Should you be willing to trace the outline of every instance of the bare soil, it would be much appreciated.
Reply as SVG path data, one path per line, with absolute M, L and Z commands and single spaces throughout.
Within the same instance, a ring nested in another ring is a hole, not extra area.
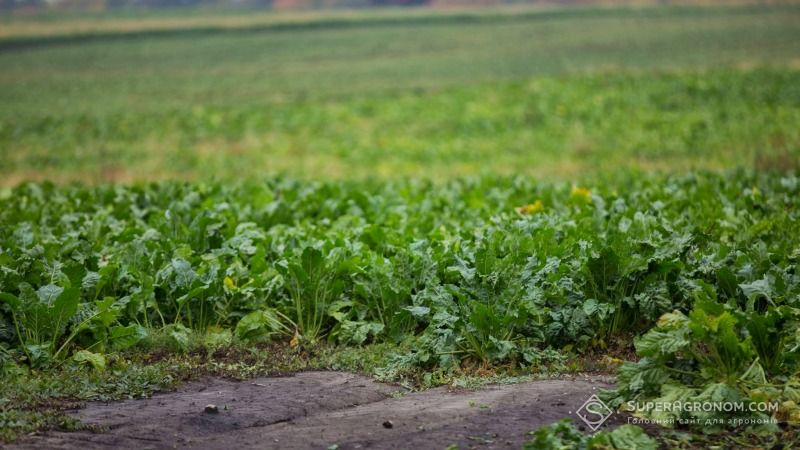
M 574 413 L 595 391 L 610 386 L 601 379 L 582 378 L 533 381 L 515 384 L 485 386 L 475 390 L 440 388 L 408 393 L 400 386 L 376 382 L 361 375 L 336 372 L 304 372 L 282 377 L 267 377 L 242 381 L 209 379 L 184 385 L 175 392 L 158 394 L 149 399 L 91 403 L 68 413 L 92 428 L 75 432 L 52 431 L 23 438 L 11 448 L 93 449 L 97 448 L 138 449 L 192 448 L 205 449 L 325 449 L 335 444 L 341 449 L 377 448 L 382 449 L 443 449 L 455 443 L 460 448 L 518 448 L 529 439 L 527 432 L 569 416 L 581 423 Z M 216 405 L 218 412 L 206 412 L 206 405 Z M 623 419 L 612 417 L 606 424 L 613 425 Z

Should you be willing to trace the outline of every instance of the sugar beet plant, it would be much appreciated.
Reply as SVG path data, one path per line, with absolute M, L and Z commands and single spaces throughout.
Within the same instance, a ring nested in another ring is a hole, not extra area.
M 746 305 L 739 305 L 735 298 L 724 301 L 711 285 L 698 280 L 693 309 L 687 314 L 677 311 L 663 315 L 655 327 L 636 340 L 637 353 L 642 357 L 639 361 L 625 363 L 619 373 L 620 388 L 607 394 L 610 403 L 646 417 L 660 420 L 698 418 L 702 420 L 720 418 L 717 412 L 640 410 L 628 401 L 671 403 L 680 402 L 760 402 L 778 404 L 777 416 L 785 422 L 800 424 L 800 332 L 800 312 L 797 287 L 787 292 L 773 286 L 786 286 L 779 278 L 776 282 L 772 275 L 766 275 L 762 280 L 738 285 L 748 300 Z M 726 413 L 729 420 L 754 419 L 752 411 L 731 411 Z M 775 272 L 774 277 L 795 278 L 793 266 L 790 273 Z M 766 413 L 756 412 L 762 420 Z
M 632 174 L 618 179 L 585 180 L 582 184 L 539 183 L 525 178 L 472 178 L 437 184 L 420 180 L 372 182 L 303 182 L 281 179 L 236 184 L 166 182 L 146 185 L 86 187 L 28 183 L 2 193 L 0 221 L 0 357 L 41 367 L 79 352 L 99 354 L 128 347 L 155 330 L 162 330 L 182 346 L 190 329 L 243 339 L 283 339 L 297 343 L 325 340 L 341 344 L 414 341 L 416 351 L 401 356 L 406 363 L 448 369 L 467 362 L 533 364 L 547 347 L 570 351 L 605 345 L 621 336 L 641 335 L 636 345 L 643 359 L 623 369 L 622 386 L 633 397 L 652 398 L 666 382 L 700 389 L 710 383 L 725 383 L 753 396 L 759 388 L 736 381 L 746 374 L 771 384 L 796 378 L 796 335 L 786 332 L 797 319 L 798 277 L 796 265 L 800 249 L 797 227 L 800 181 L 796 176 L 733 172 L 651 177 Z M 717 317 L 738 343 L 732 354 L 727 340 L 714 347 L 718 328 L 701 331 L 702 315 Z M 668 357 L 673 344 L 681 356 Z M 659 339 L 663 333 L 683 340 Z

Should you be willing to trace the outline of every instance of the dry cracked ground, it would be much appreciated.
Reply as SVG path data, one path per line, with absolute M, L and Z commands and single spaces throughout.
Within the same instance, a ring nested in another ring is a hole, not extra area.
M 210 379 L 185 385 L 174 392 L 158 394 L 149 399 L 91 403 L 69 413 L 94 429 L 71 432 L 52 431 L 24 438 L 13 448 L 148 449 L 184 448 L 211 449 L 325 449 L 335 445 L 340 449 L 443 449 L 454 444 L 461 448 L 518 448 L 529 439 L 527 432 L 566 417 L 577 419 L 574 413 L 595 390 L 609 386 L 602 379 L 584 378 L 534 381 L 504 385 L 489 385 L 473 390 L 442 387 L 418 392 L 407 392 L 400 386 L 376 382 L 361 375 L 336 372 L 304 372 L 282 377 L 269 377 L 240 381 Z M 218 412 L 206 412 L 206 405 L 216 405 Z M 613 416 L 606 424 L 618 423 L 621 419 Z

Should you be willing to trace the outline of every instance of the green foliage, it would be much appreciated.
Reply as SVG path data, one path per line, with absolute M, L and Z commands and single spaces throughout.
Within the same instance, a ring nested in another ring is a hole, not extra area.
M 581 432 L 572 424 L 570 419 L 564 419 L 549 426 L 541 428 L 531 433 L 534 438 L 522 447 L 526 450 L 655 450 L 659 448 L 658 442 L 644 433 L 641 428 L 631 425 L 623 425 L 611 431 L 605 431 L 589 436 Z
M 334 300 L 338 298 L 344 287 L 344 281 L 337 277 L 339 265 L 338 251 L 326 252 L 325 256 L 318 248 L 305 247 L 299 257 L 295 256 L 292 260 L 279 262 L 278 266 L 282 271 L 292 304 L 292 316 L 299 332 L 306 339 L 313 342 L 323 333 L 329 320 L 328 309 Z
M 192 332 L 190 329 L 179 323 L 175 323 L 167 326 L 161 330 L 164 335 L 171 350 L 180 352 L 188 350 L 192 344 Z
M 796 226 L 799 182 L 793 175 L 769 176 L 738 171 L 725 174 L 702 173 L 650 179 L 633 174 L 614 180 L 595 180 L 592 190 L 522 178 L 482 177 L 437 184 L 421 181 L 304 183 L 283 179 L 233 184 L 167 182 L 149 185 L 84 187 L 24 184 L 0 201 L 0 337 L 7 360 L 24 354 L 31 365 L 43 365 L 81 349 L 103 354 L 128 349 L 152 334 L 185 351 L 197 336 L 232 331 L 219 339 L 260 340 L 270 338 L 312 342 L 321 338 L 345 345 L 416 340 L 415 349 L 397 357 L 396 366 L 452 369 L 464 363 L 538 365 L 548 348 L 567 351 L 605 345 L 621 333 L 644 333 L 667 311 L 680 310 L 662 317 L 661 325 L 636 341 L 643 359 L 622 369 L 637 395 L 657 395 L 661 383 L 674 379 L 663 358 L 693 349 L 692 362 L 679 362 L 697 378 L 688 382 L 737 383 L 744 372 L 788 375 L 797 362 L 794 328 L 798 282 L 793 270 L 800 242 L 795 234 L 783 232 Z M 537 212 L 518 212 L 517 207 L 540 200 Z M 575 203 L 576 194 L 592 201 Z
M 229 345 L 232 343 L 233 336 L 231 330 L 224 328 L 214 327 L 207 330 L 203 338 L 203 343 L 207 349 L 215 349 Z
M 270 310 L 254 311 L 244 316 L 236 325 L 236 335 L 238 339 L 245 341 L 253 341 L 269 337 L 272 334 L 281 331 L 287 332 L 291 330 L 287 326 L 281 319 L 281 314 Z
M 798 382 L 797 327 L 800 322 L 800 309 L 797 303 L 796 285 L 788 292 L 782 292 L 787 286 L 782 284 L 776 289 L 776 283 L 763 284 L 761 292 L 770 291 L 772 298 L 770 307 L 758 308 L 750 301 L 751 295 L 743 288 L 742 303 L 733 297 L 724 303 L 717 297 L 714 287 L 703 282 L 697 282 L 694 305 L 688 316 L 678 311 L 665 314 L 658 322 L 657 326 L 636 340 L 636 351 L 642 358 L 636 362 L 626 362 L 620 370 L 618 388 L 609 395 L 613 405 L 625 407 L 624 401 L 651 401 L 669 403 L 677 401 L 748 402 L 778 402 L 782 405 L 776 414 L 777 418 L 791 422 L 797 422 L 794 387 Z M 650 412 L 640 412 L 661 419 L 670 418 L 715 418 L 704 412 Z M 725 412 L 730 418 L 754 412 Z
M 87 350 L 80 350 L 72 356 L 72 360 L 80 364 L 87 364 L 93 368 L 93 369 L 101 371 L 105 369 L 106 365 L 106 360 L 104 356 L 100 354 L 94 353 Z
M 27 355 L 30 362 L 35 365 L 45 364 L 54 354 L 59 354 L 61 349 L 56 350 L 59 339 L 65 334 L 69 320 L 76 314 L 80 301 L 80 289 L 72 287 L 65 288 L 50 284 L 43 286 L 36 291 L 27 283 L 21 283 L 19 287 L 19 297 L 9 293 L 3 293 L 1 298 L 9 306 L 16 329 L 20 345 Z M 74 336 L 74 332 L 67 340 L 71 340 Z

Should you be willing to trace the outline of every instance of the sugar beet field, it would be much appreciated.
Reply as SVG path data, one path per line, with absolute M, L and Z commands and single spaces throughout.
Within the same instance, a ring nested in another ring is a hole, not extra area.
M 529 449 L 796 448 L 800 441 L 800 7 L 741 4 L 737 6 L 498 8 L 475 10 L 397 9 L 292 13 L 140 11 L 0 15 L 0 439 L 11 448 L 524 448 Z

